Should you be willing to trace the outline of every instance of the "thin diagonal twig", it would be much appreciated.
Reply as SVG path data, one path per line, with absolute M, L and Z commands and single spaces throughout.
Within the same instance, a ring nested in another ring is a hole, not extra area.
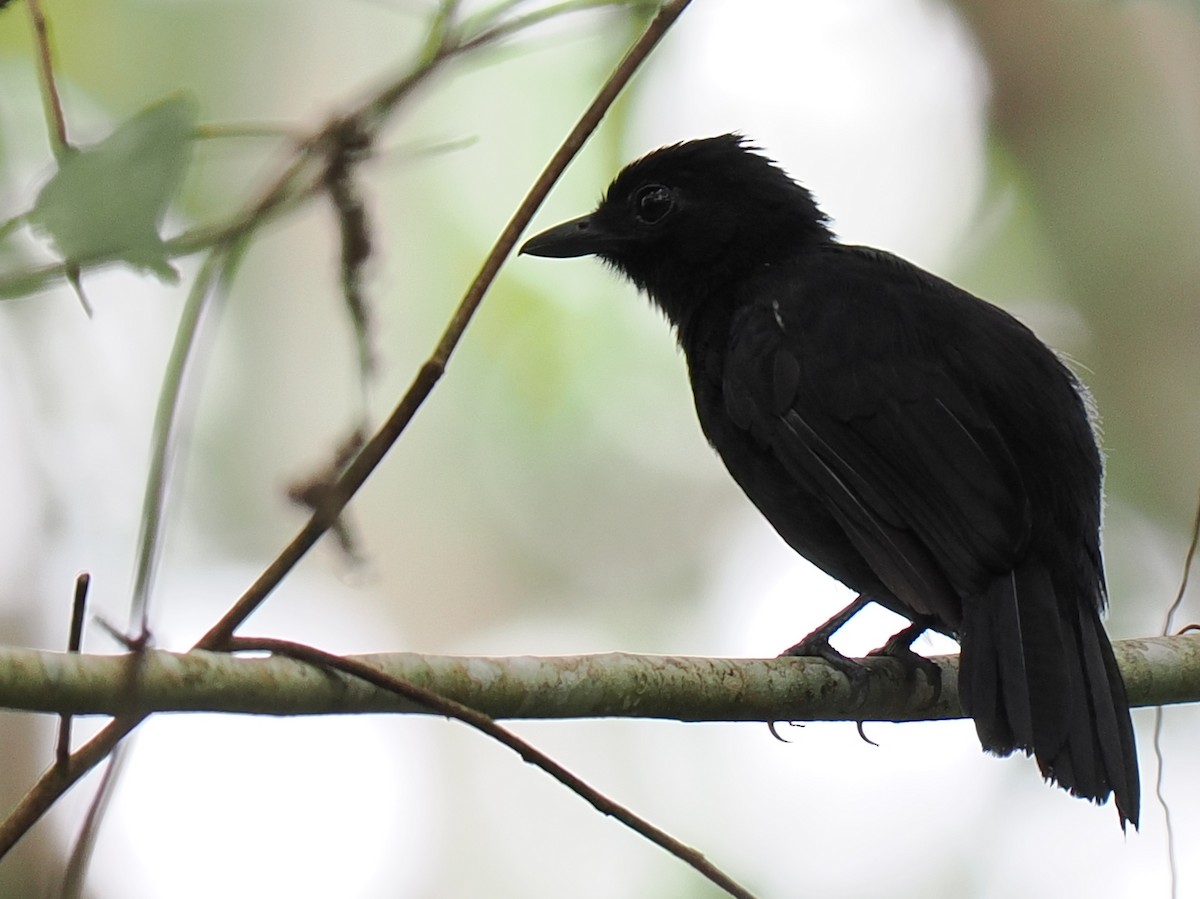
M 40 0 L 25 0 L 34 30 L 35 40 L 38 50 L 38 64 L 39 80 L 48 122 L 51 147 L 56 159 L 60 159 L 72 150 L 68 138 L 65 119 L 53 69 L 53 55 L 51 50 L 48 23 L 41 6 Z
M 1178 865 L 1175 835 L 1170 806 L 1166 798 L 1164 787 L 1165 758 L 1162 751 L 1161 740 L 1164 721 L 1164 709 L 1160 706 L 1155 709 L 1153 743 L 1156 761 L 1155 795 L 1164 815 L 1168 868 L 1170 873 L 1171 893 L 1172 899 L 1176 899 L 1178 892 Z M 1200 499 L 1198 499 L 1189 546 L 1185 556 L 1182 575 L 1176 596 L 1166 612 L 1162 632 L 1164 636 L 1169 635 L 1174 626 L 1175 619 L 1185 596 L 1193 563 L 1200 540 Z
M 689 865 L 729 894 L 740 899 L 754 899 L 752 894 L 713 864 L 699 851 L 673 837 L 650 822 L 597 790 L 529 743 L 481 712 L 380 671 L 360 661 L 331 654 L 308 645 L 278 639 L 233 637 L 227 644 L 228 651 L 263 651 L 299 660 L 322 668 L 340 671 L 469 725 L 514 751 L 526 762 L 538 768 L 592 805 L 597 811 L 618 821 Z
M 218 650 L 333 523 L 355 492 L 360 488 L 399 437 L 441 377 L 450 358 L 484 296 L 520 236 L 554 184 L 597 126 L 632 75 L 691 0 L 674 0 L 662 9 L 621 62 L 551 159 L 501 233 L 459 305 L 430 357 L 424 362 L 405 395 L 330 492 L 325 508 L 317 511 L 301 531 L 215 626 L 198 641 L 196 648 Z
M 1184 560 L 1183 569 L 1179 586 L 1176 594 L 1166 613 L 1161 634 L 1165 636 L 1169 636 L 1174 627 L 1175 618 L 1183 602 L 1189 582 L 1190 574 L 1200 542 L 1200 497 L 1198 497 L 1196 510 L 1193 520 L 1189 545 Z
M 661 9 L 616 68 L 539 177 L 499 237 L 428 361 L 422 366 L 400 403 L 335 485 L 326 507 L 315 513 L 297 535 L 212 629 L 197 643 L 196 648 L 219 649 L 337 519 L 338 515 L 393 445 L 439 379 L 450 356 L 493 279 L 541 202 L 643 61 L 686 8 L 691 0 L 672 0 Z M 120 715 L 72 754 L 66 766 L 48 768 L 0 825 L 0 860 L 4 857 L 65 791 L 102 760 L 145 718 L 143 714 Z
M 168 477 L 184 381 L 199 333 L 199 327 L 215 283 L 228 260 L 225 253 L 214 250 L 207 258 L 194 279 L 180 315 L 156 406 L 152 432 L 152 448 L 144 493 L 135 569 L 135 578 L 128 626 L 132 633 L 144 639 L 149 635 L 149 602 L 163 534 L 163 522 L 166 506 Z
M 151 456 L 144 497 L 129 623 L 133 638 L 143 646 L 149 642 L 150 601 L 164 527 L 172 449 L 177 443 L 184 379 L 199 360 L 193 359 L 201 322 L 215 298 L 227 294 L 233 274 L 254 233 L 269 221 L 274 210 L 283 210 L 299 198 L 320 192 L 335 193 L 328 174 L 332 159 L 344 151 L 347 135 L 365 149 L 387 120 L 416 89 L 450 61 L 472 49 L 501 40 L 505 32 L 486 33 L 469 42 L 458 39 L 458 30 L 451 28 L 456 3 L 444 2 L 430 29 L 425 49 L 409 72 L 360 105 L 356 111 L 335 118 L 297 146 L 290 163 L 240 218 L 240 226 L 213 243 L 187 297 L 177 328 L 155 412 Z M 113 754 L 72 853 L 72 863 L 78 863 L 64 885 L 64 897 L 79 893 L 104 810 L 119 779 L 117 766 L 124 753 Z M 356 327 L 362 349 L 367 346 L 364 326 Z M 337 531 L 342 518 L 336 515 L 331 526 Z M 364 392 L 367 371 L 362 370 Z
M 73 593 L 72 607 L 67 649 L 68 653 L 79 653 L 82 645 L 83 628 L 90 582 L 90 573 L 84 572 L 77 576 Z M 56 764 L 64 768 L 70 755 L 71 729 L 71 716 L 65 713 L 61 718 L 57 737 L 55 754 Z

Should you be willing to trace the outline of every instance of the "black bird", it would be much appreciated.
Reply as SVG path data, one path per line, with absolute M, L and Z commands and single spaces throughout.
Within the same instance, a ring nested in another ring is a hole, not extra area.
M 837 243 L 811 194 L 738 134 L 666 146 L 627 166 L 612 183 L 595 211 L 534 236 L 520 252 L 545 257 L 599 256 L 645 292 L 673 324 L 686 359 L 701 428 L 741 488 L 791 547 L 861 595 L 858 602 L 788 652 L 826 654 L 827 636 L 868 601 L 875 601 L 914 622 L 888 644 L 900 654 L 926 626 L 951 634 L 961 642 L 959 691 L 984 749 L 997 755 L 1034 754 L 1044 777 L 1098 804 L 1113 794 L 1122 827 L 1138 823 L 1140 788 L 1133 731 L 1124 685 L 1100 617 L 1107 598 L 1099 541 L 1102 469 L 1085 388 L 1036 335 L 1006 312 L 887 252 Z

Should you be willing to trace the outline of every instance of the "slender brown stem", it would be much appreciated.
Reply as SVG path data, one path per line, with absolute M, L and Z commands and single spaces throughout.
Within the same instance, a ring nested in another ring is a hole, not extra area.
M 40 0 L 26 0 L 38 50 L 39 79 L 44 100 L 49 128 L 51 146 L 56 158 L 60 158 L 71 149 L 68 138 L 65 120 L 53 70 L 53 58 L 50 44 L 48 23 L 41 6 Z
M 1178 863 L 1174 824 L 1169 803 L 1164 790 L 1165 757 L 1162 748 L 1162 735 L 1164 723 L 1164 709 L 1160 706 L 1155 709 L 1152 741 L 1156 760 L 1155 795 L 1164 815 L 1168 869 L 1170 873 L 1172 899 L 1178 894 Z M 1175 597 L 1167 610 L 1162 630 L 1164 636 L 1169 635 L 1174 627 L 1175 617 L 1180 609 L 1187 590 L 1190 574 L 1200 541 L 1200 498 L 1198 498 L 1189 545 L 1185 555 L 1180 583 Z
M 212 629 L 201 638 L 196 648 L 218 649 L 269 594 L 326 531 L 397 440 L 443 374 L 445 367 L 505 259 L 552 187 L 598 125 L 632 75 L 691 1 L 675 0 L 661 10 L 619 64 L 545 168 L 506 225 L 460 303 L 438 343 L 395 409 L 330 492 L 326 506 L 315 513 L 296 537 Z
M 308 645 L 278 639 L 233 637 L 226 643 L 229 651 L 263 651 L 303 661 L 318 667 L 340 671 L 400 696 L 450 718 L 464 722 L 516 752 L 524 761 L 538 768 L 581 797 L 604 815 L 610 816 L 689 865 L 732 896 L 742 899 L 753 899 L 753 895 L 714 865 L 699 851 L 678 840 L 621 804 L 604 795 L 532 745 L 497 723 L 490 717 L 467 706 L 378 670 L 358 660 L 334 655 Z
M 389 450 L 439 380 L 449 358 L 502 263 L 553 184 L 596 127 L 625 84 L 691 1 L 674 0 L 664 6 L 624 57 L 551 160 L 501 234 L 428 361 L 423 364 L 410 387 L 392 413 L 334 487 L 326 506 L 314 513 L 304 527 L 213 628 L 200 639 L 195 648 L 219 650 L 324 533 Z M 66 765 L 48 768 L 0 825 L 0 860 L 63 794 L 112 750 L 146 715 L 119 716 L 71 755 Z
M 81 649 L 83 627 L 90 581 L 90 573 L 84 572 L 77 576 L 73 596 L 67 651 L 71 653 L 79 653 Z M 55 757 L 57 766 L 64 769 L 70 757 L 71 715 L 65 713 L 61 718 L 57 737 Z

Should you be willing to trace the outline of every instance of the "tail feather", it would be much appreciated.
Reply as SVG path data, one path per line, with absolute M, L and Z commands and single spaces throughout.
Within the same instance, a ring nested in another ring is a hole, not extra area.
M 1123 825 L 1127 821 L 1137 828 L 1140 804 L 1140 786 L 1134 735 L 1125 686 L 1111 645 L 1097 615 L 1089 610 L 1079 608 L 1079 622 L 1083 639 L 1083 655 L 1087 680 L 1090 686 L 1101 757 Z
M 1137 827 L 1140 793 L 1134 738 L 1123 681 L 1099 617 L 1098 603 L 1079 596 L 1060 597 L 1043 565 L 1029 560 L 1010 575 L 995 580 L 982 595 L 965 601 L 961 636 L 960 695 L 964 710 L 973 717 L 983 749 L 1004 757 L 1018 750 L 1034 755 L 1043 775 L 1075 795 L 1101 803 L 1113 794 L 1123 829 L 1128 822 Z
M 976 635 L 994 629 L 994 622 L 981 623 L 978 619 L 988 612 L 982 608 L 977 615 L 967 614 L 960 635 L 959 695 L 964 711 L 974 719 L 981 744 L 988 751 L 1004 757 L 1015 750 L 1018 740 L 1002 704 L 999 687 L 1001 678 L 997 644 L 1001 642 L 994 638 L 978 639 Z M 963 664 L 963 660 L 968 660 L 970 664 Z
M 1097 720 L 1094 709 L 1091 674 L 1087 672 L 1086 659 L 1081 647 L 1080 635 L 1075 627 L 1061 628 L 1063 642 L 1060 654 L 1064 660 L 1077 660 L 1077 664 L 1066 666 L 1066 693 L 1068 700 L 1064 715 L 1067 736 L 1057 750 L 1045 745 L 1036 755 L 1043 776 L 1061 784 L 1073 794 L 1093 799 L 1109 794 L 1099 753 L 1096 748 L 1093 722 Z
M 964 709 L 974 718 L 978 735 L 985 750 L 1006 757 L 1018 748 L 1027 750 L 1033 743 L 1032 717 L 1026 680 L 1024 650 L 1015 590 L 1010 591 L 1008 579 L 999 579 L 990 586 L 988 592 L 978 600 L 964 604 L 959 681 L 960 696 Z
M 1069 661 L 1079 655 L 1063 649 L 1068 642 L 1063 623 L 1054 599 L 1055 592 L 1048 573 L 1041 565 L 1023 565 L 1009 576 L 1009 593 L 1018 611 L 1025 668 L 1023 672 L 1014 672 L 1014 679 L 1025 692 L 1031 709 L 1032 729 L 1032 745 L 1037 756 L 1060 754 L 1076 732 L 1072 710 L 1085 701 L 1081 680 L 1073 675 L 1073 667 Z

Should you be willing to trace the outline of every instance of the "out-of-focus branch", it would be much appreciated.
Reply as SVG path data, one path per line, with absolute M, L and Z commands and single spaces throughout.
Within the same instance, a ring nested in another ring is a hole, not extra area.
M 326 502 L 228 611 L 197 643 L 196 649 L 219 650 L 325 532 L 331 528 L 344 508 L 391 448 L 435 386 L 480 302 L 536 209 L 636 71 L 688 5 L 691 0 L 672 0 L 664 4 L 600 89 L 594 100 L 567 136 L 504 229 L 463 298 L 428 360 L 422 365 L 405 395 L 332 488 Z M 105 758 L 146 716 L 141 713 L 122 714 L 71 755 L 66 764 L 53 766 L 44 773 L 0 825 L 0 859 L 4 856 L 70 786 Z M 248 218 L 256 224 L 308 188 L 296 181 L 320 148 L 325 132 L 302 145 L 295 161 L 252 208 Z M 416 86 L 403 78 L 360 110 L 370 120 L 381 114 L 380 104 L 389 109 Z M 454 43 L 448 33 L 422 60 L 446 59 L 466 51 L 467 43 Z M 225 235 L 231 247 L 244 239 L 253 226 L 247 225 L 245 230 L 235 228 Z
M 49 27 L 39 0 L 27 0 L 26 4 L 33 27 L 38 51 L 38 73 L 49 129 L 51 147 L 56 158 L 60 158 L 71 150 L 67 132 L 65 119 L 54 73 L 53 58 L 49 34 Z

